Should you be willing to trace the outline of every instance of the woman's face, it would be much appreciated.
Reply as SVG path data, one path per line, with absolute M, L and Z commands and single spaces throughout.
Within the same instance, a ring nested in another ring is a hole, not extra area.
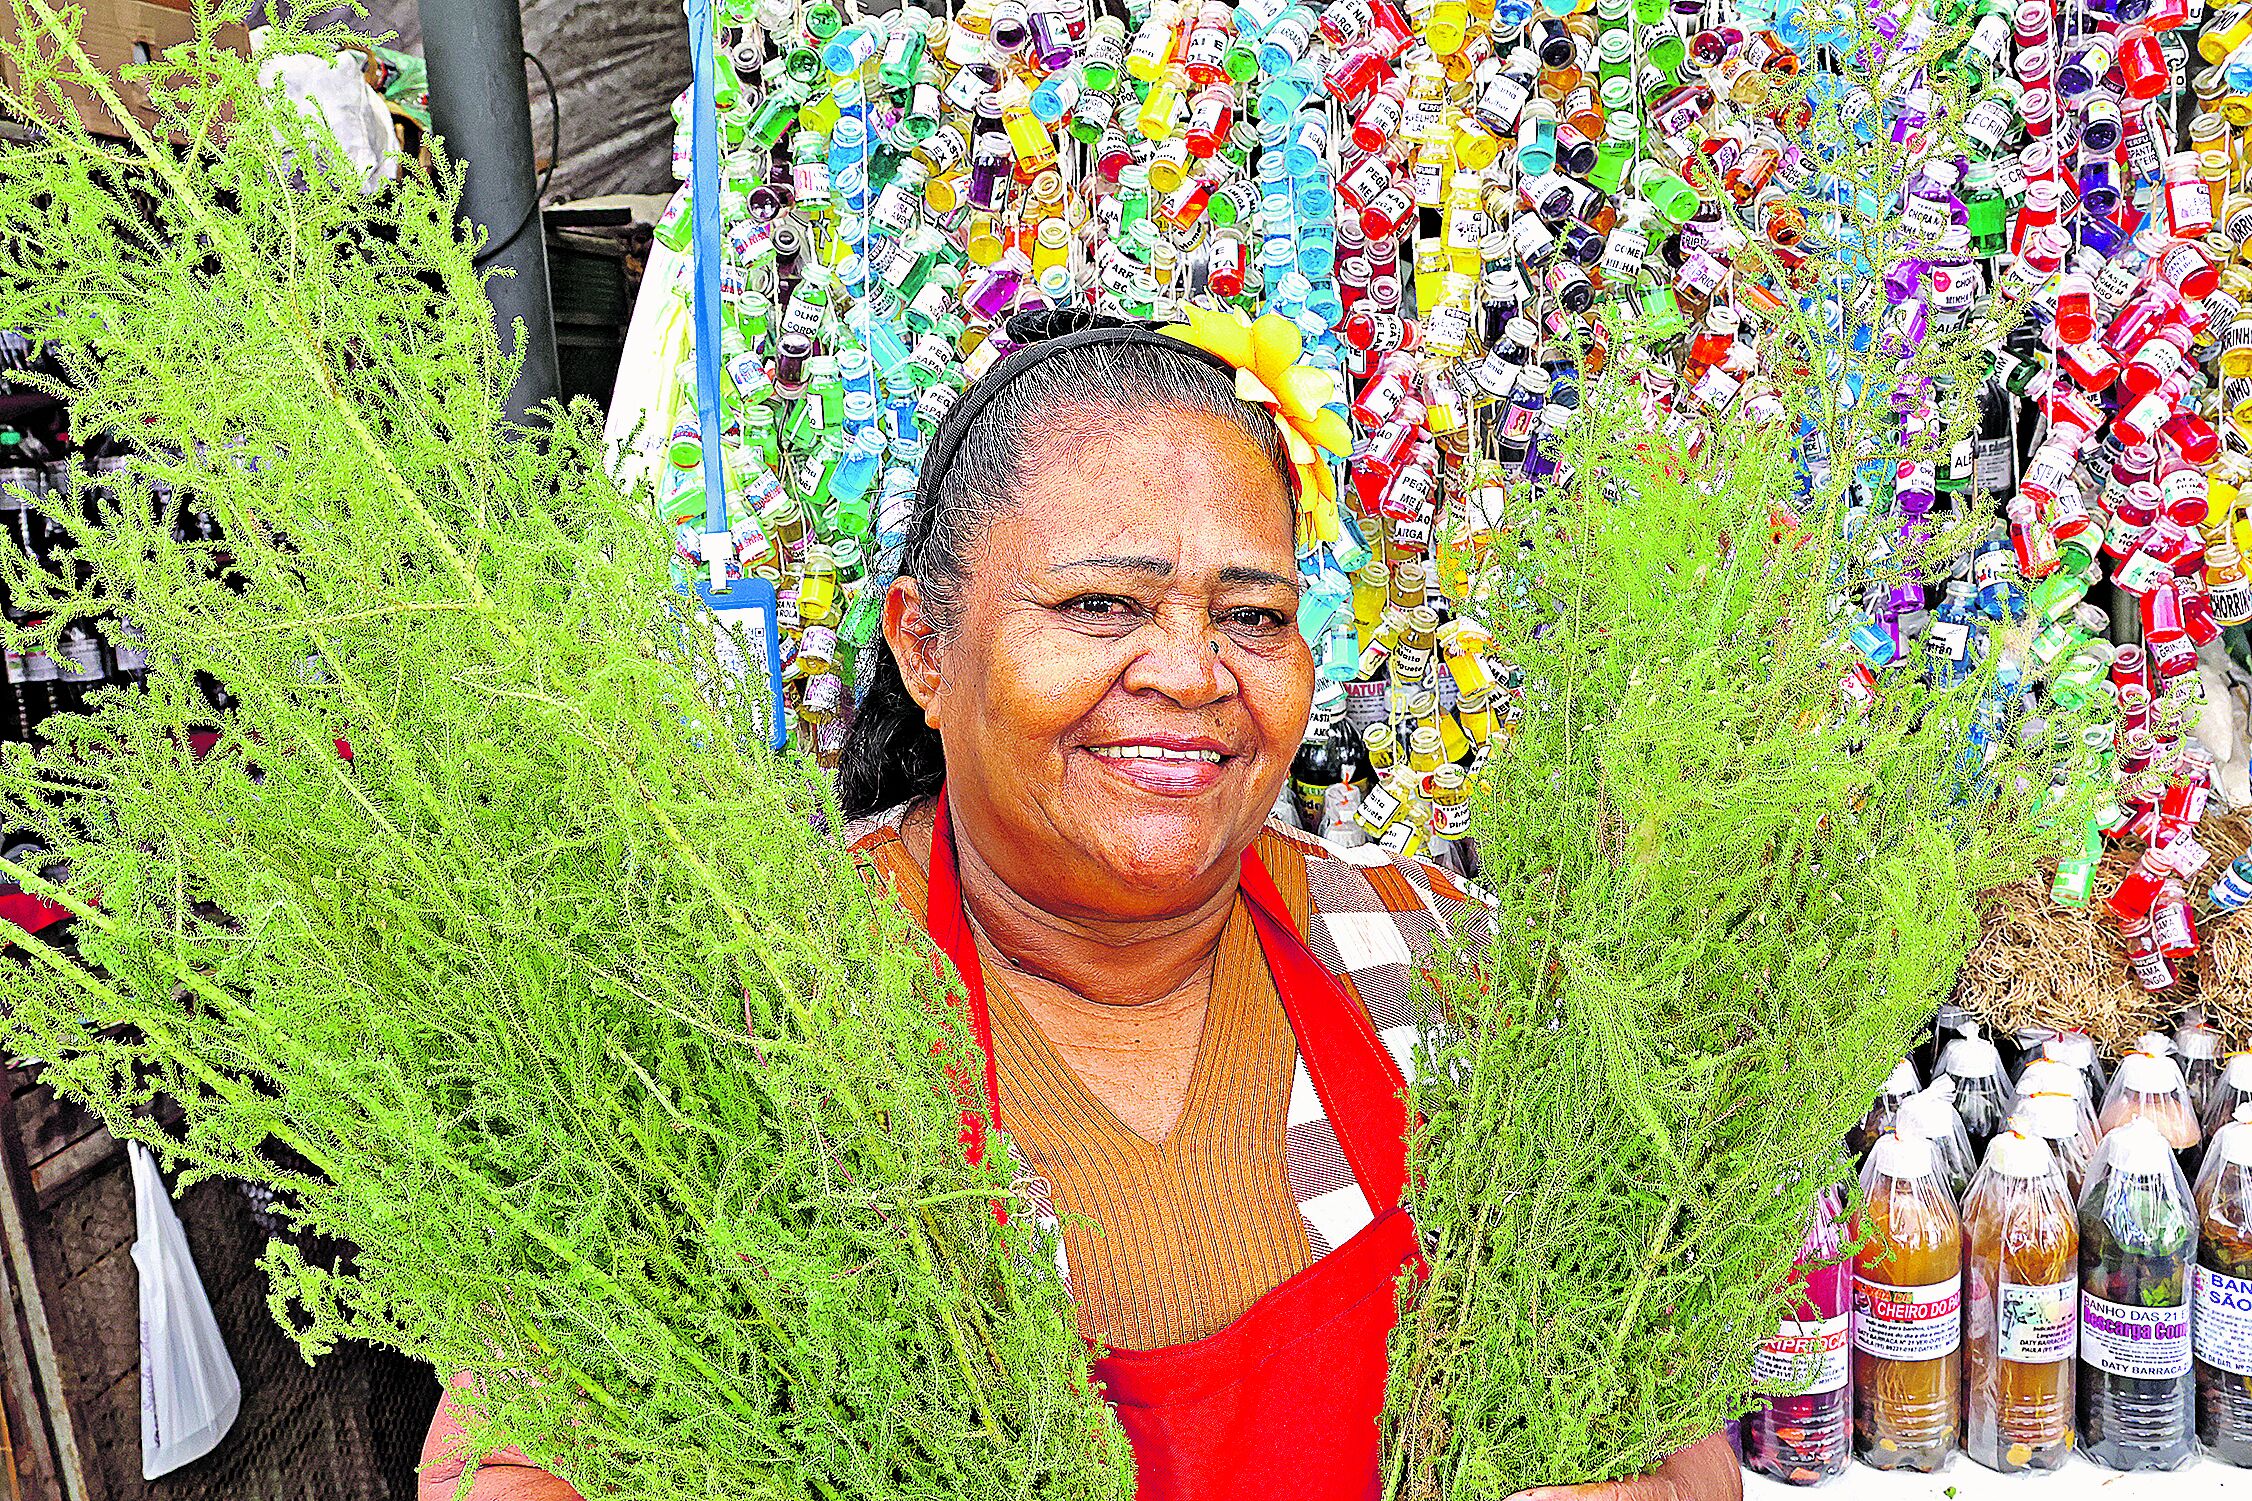
M 1061 916 L 1146 918 L 1190 910 L 1224 884 L 1267 818 L 1307 725 L 1313 677 L 1311 653 L 1296 625 L 1298 594 L 1289 493 L 1261 450 L 1232 422 L 1203 414 L 1162 410 L 1102 422 L 1098 441 L 1053 443 L 1036 460 L 1015 510 L 992 521 L 970 555 L 958 628 L 943 643 L 930 634 L 913 580 L 895 583 L 884 622 L 909 688 L 943 738 L 951 804 L 982 859 L 1020 895 Z

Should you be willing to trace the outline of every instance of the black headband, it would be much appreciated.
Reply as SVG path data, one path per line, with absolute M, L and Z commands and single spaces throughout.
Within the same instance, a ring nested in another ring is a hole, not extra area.
M 1013 340 L 1026 340 L 969 387 L 946 414 L 926 447 L 918 480 L 916 512 L 927 517 L 935 511 L 940 486 L 977 416 L 1012 382 L 1048 359 L 1075 349 L 1105 344 L 1146 344 L 1194 359 L 1232 375 L 1233 366 L 1201 349 L 1156 331 L 1154 326 L 1077 310 L 1053 310 L 1017 315 L 1003 324 L 1002 333 Z

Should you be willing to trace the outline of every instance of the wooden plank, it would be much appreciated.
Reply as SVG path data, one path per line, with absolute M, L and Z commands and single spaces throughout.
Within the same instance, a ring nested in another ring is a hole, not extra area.
M 62 1501 L 63 1491 L 47 1429 L 46 1406 L 32 1369 L 24 1307 L 6 1257 L 0 1259 L 0 1406 L 8 1425 L 12 1461 L 10 1501 Z
M 0 1239 L 4 1239 L 8 1262 L 24 1312 L 29 1348 L 50 1427 L 62 1501 L 109 1501 L 109 1488 L 82 1451 L 68 1398 L 73 1386 L 53 1332 L 43 1288 L 60 1286 L 63 1279 L 52 1272 L 52 1248 L 46 1244 L 30 1190 L 28 1169 L 23 1159 L 12 1100 L 0 1103 L 0 1167 L 5 1167 L 5 1183 L 0 1185 Z
M 30 1168 L 29 1179 L 32 1195 L 40 1209 L 48 1207 L 64 1192 L 87 1174 L 106 1165 L 119 1155 L 119 1145 L 106 1128 L 97 1124 L 92 1132 Z

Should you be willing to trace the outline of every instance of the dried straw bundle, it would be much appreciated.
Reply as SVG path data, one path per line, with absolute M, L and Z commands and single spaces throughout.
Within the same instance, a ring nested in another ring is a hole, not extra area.
M 2036 1026 L 2087 1031 L 2109 1050 L 2123 1050 L 2145 1031 L 2163 1025 L 2188 1004 L 2200 1004 L 2233 1047 L 2252 1045 L 2252 918 L 2242 913 L 2216 919 L 2200 904 L 2200 950 L 2173 987 L 2159 993 L 2146 992 L 2129 971 L 2125 949 L 2100 901 L 2086 908 L 2064 907 L 2049 896 L 2055 866 L 2053 861 L 2042 873 L 1988 893 L 1981 903 L 1981 936 L 1960 976 L 1956 1000 L 2004 1032 Z M 2220 865 L 2252 845 L 2252 815 L 2217 814 L 2200 825 L 2199 838 Z M 2094 890 L 2107 894 L 2125 878 L 2141 853 L 2138 846 L 2108 852 L 2098 868 Z

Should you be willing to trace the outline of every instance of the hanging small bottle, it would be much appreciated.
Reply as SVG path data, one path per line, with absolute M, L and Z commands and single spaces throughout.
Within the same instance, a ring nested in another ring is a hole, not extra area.
M 1851 1268 L 1842 1258 L 1844 1193 L 1833 1187 L 1816 1202 L 1792 1279 L 1803 1300 L 1755 1357 L 1754 1378 L 1764 1401 L 1741 1424 L 1744 1463 L 1752 1470 L 1792 1485 L 1813 1486 L 1844 1472 L 1851 1454 L 1850 1342 Z
M 2108 1134 L 2091 1168 L 2079 1203 L 2081 1302 L 2077 1404 L 2082 1452 L 2097 1462 L 2117 1470 L 2172 1469 L 2192 1454 L 2193 1384 L 2191 1369 L 2189 1270 L 2197 1254 L 2196 1219 L 2187 1184 L 2165 1135 L 2150 1120 L 2135 1118 Z
M 2099 1115 L 2099 1127 L 2107 1136 L 2130 1119 L 2148 1120 L 2168 1142 L 2187 1180 L 2195 1173 L 2202 1131 L 2180 1068 L 2173 1057 L 2140 1051 L 2128 1054 L 2121 1062 Z
M 1848 1145 L 1857 1163 L 1864 1162 L 1877 1139 L 1892 1128 L 1901 1102 L 1923 1089 L 1913 1060 L 1903 1059 L 1893 1070 L 1863 1119 L 1848 1135 Z
M 1856 1235 L 1862 1246 L 1855 1259 L 1852 1380 L 1857 1455 L 1874 1468 L 1932 1471 L 1942 1468 L 1956 1451 L 1961 1412 L 1961 1228 L 1956 1206 L 1944 1186 L 1931 1144 L 1896 1132 L 1878 1138 L 1863 1173 L 1864 1204 Z
M 2074 1213 L 2057 1165 L 2044 1141 L 2012 1130 L 1997 1137 L 1963 1207 L 1966 1293 L 1964 1344 L 1966 1383 L 1966 1451 L 1975 1462 L 2003 1472 L 2060 1468 L 2072 1448 L 2074 1359 L 2077 1328 L 2078 1242 Z
M 2192 1333 L 2197 1391 L 2198 1438 L 2206 1452 L 2234 1466 L 2252 1466 L 2252 1105 L 2243 1116 L 2222 1125 L 2212 1138 L 2196 1192 L 2199 1220 L 2197 1264 L 2193 1273 Z
M 1954 1081 L 1956 1094 L 1955 1104 L 1968 1135 L 1974 1158 L 1982 1158 L 1992 1139 L 2006 1128 L 2013 1092 L 2003 1072 L 1998 1051 L 1974 1023 L 1968 1023 L 1962 1034 L 1948 1044 L 1941 1056 L 1940 1069 Z

